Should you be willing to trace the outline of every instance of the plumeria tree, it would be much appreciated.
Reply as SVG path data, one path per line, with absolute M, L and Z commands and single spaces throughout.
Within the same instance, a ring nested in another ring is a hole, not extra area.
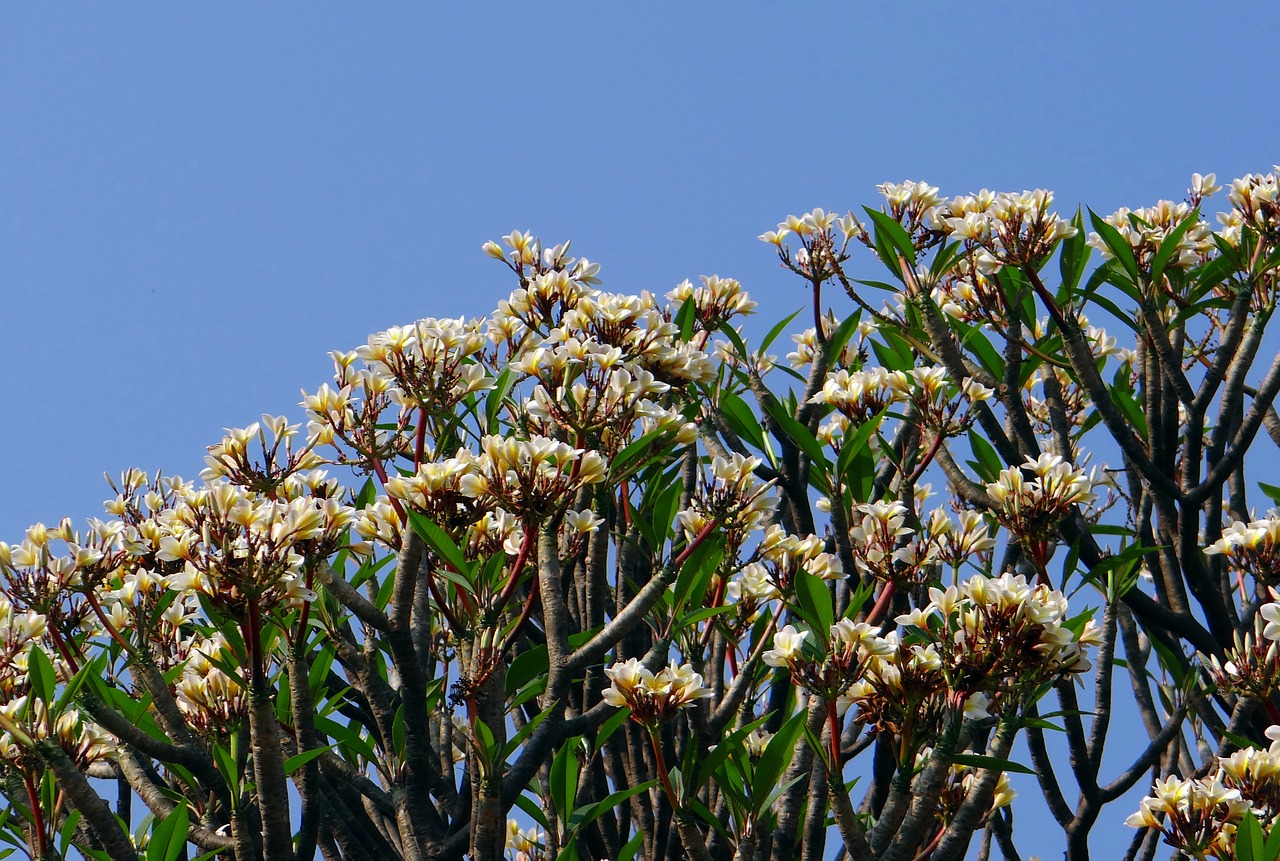
M 761 237 L 812 300 L 786 359 L 769 354 L 791 319 L 757 338 L 743 320 L 756 307 L 736 280 L 708 276 L 656 297 L 602 291 L 598 265 L 518 231 L 483 247 L 514 279 L 514 291 L 486 319 L 421 319 L 333 355 L 334 379 L 303 395 L 303 421 L 268 415 L 211 446 L 198 483 L 130 469 L 113 484 L 104 519 L 36 526 L 0 551 L 0 836 L 31 859 L 501 859 L 898 859 L 1019 858 L 1042 837 L 1016 828 L 1009 771 L 1031 771 L 1073 859 L 1087 859 L 1093 825 L 1129 815 L 1113 802 L 1147 785 L 1126 858 L 1151 859 L 1165 842 L 1190 858 L 1273 858 L 1280 842 L 1280 714 L 1279 513 L 1262 513 L 1280 489 L 1246 480 L 1253 450 L 1280 443 L 1280 361 L 1265 358 L 1264 332 L 1275 307 L 1280 248 L 1277 174 L 1233 181 L 1216 229 L 1205 214 L 1215 178 L 1196 176 L 1184 202 L 1065 218 L 1045 191 L 943 197 L 926 183 L 884 184 L 880 209 L 791 217 Z M 1107 756 L 1115 697 L 1133 698 L 1145 738 Z

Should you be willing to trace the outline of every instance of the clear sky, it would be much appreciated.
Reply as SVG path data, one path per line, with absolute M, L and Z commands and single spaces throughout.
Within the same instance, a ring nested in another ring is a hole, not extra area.
M 482 315 L 512 288 L 502 269 L 479 252 L 483 240 L 526 228 L 602 263 L 608 289 L 665 292 L 682 279 L 715 273 L 739 278 L 773 319 L 800 307 L 804 298 L 755 236 L 791 212 L 875 205 L 878 182 L 924 178 L 951 195 L 979 189 L 1052 188 L 1065 211 L 1083 202 L 1102 212 L 1183 196 L 1191 171 L 1216 171 L 1220 179 L 1266 170 L 1280 158 L 1280 114 L 1274 96 L 1280 8 L 1271 3 L 1024 3 L 712 4 L 530 3 L 2 4 L 0 18 L 0 342 L 10 393 L 0 426 L 0 539 L 17 540 L 27 523 L 98 515 L 107 490 L 100 476 L 132 465 L 195 477 L 206 445 L 264 412 L 298 414 L 299 391 L 329 379 L 328 350 L 353 348 L 374 331 L 425 316 Z M 1099 840 L 1129 834 L 1099 826 Z M 1056 826 L 1043 850 L 1056 855 Z

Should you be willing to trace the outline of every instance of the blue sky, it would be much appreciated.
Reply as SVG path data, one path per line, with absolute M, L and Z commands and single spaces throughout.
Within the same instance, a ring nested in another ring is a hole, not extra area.
M 101 514 L 102 475 L 132 465 L 195 476 L 206 445 L 265 412 L 298 414 L 299 392 L 329 378 L 328 350 L 354 348 L 371 332 L 423 316 L 483 315 L 512 288 L 502 268 L 480 254 L 481 243 L 518 227 L 601 262 L 609 289 L 664 292 L 683 279 L 711 273 L 738 277 L 762 304 L 762 324 L 800 307 L 805 298 L 755 237 L 790 212 L 874 205 L 879 181 L 924 178 L 948 192 L 1052 187 L 1064 210 L 1083 202 L 1102 212 L 1182 196 L 1192 170 L 1229 178 L 1280 162 L 1280 114 L 1272 97 L 1280 13 L 1271 3 L 975 3 L 960 4 L 384 4 L 4 4 L 0 12 L 0 336 L 9 391 L 0 452 L 0 539 L 16 540 L 27 523 Z

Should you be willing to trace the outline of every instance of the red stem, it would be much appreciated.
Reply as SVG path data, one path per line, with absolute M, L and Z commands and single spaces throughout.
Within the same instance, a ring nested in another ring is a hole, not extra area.
M 830 730 L 830 754 L 832 759 L 831 770 L 828 777 L 832 787 L 843 791 L 843 771 L 841 757 L 840 721 L 837 709 L 837 701 L 831 698 L 828 702 L 828 719 Z
M 673 811 L 679 812 L 680 808 L 675 792 L 670 780 L 656 729 L 650 728 L 649 734 L 657 768 L 666 794 Z
M 129 644 L 111 624 L 105 615 L 95 596 L 92 592 L 86 592 L 86 598 L 91 608 L 111 637 L 125 650 L 126 654 L 133 654 L 133 649 Z
M 24 781 L 33 819 L 33 827 L 36 833 L 37 851 L 37 857 L 41 859 L 45 858 L 47 850 L 46 826 L 43 811 L 40 805 L 38 793 L 30 772 L 24 772 Z
M 71 652 L 54 625 L 49 625 L 49 631 L 53 642 L 59 653 L 67 663 L 73 673 L 78 673 L 79 669 L 78 663 L 75 657 Z
M 684 564 L 692 553 L 702 542 L 706 540 L 718 525 L 718 520 L 713 519 L 706 524 L 702 529 L 677 557 L 673 560 L 672 565 L 678 567 Z
M 517 622 L 513 629 L 503 641 L 499 656 L 505 653 L 514 643 L 521 630 L 530 618 L 534 604 L 540 598 L 540 578 L 534 578 L 529 593 Z
M 523 535 L 521 544 L 512 566 L 509 578 L 499 598 L 496 609 L 499 613 L 506 605 L 515 590 L 520 573 L 526 562 L 534 540 L 534 534 L 532 530 L 526 528 Z
M 423 460 L 425 448 L 425 435 L 427 414 L 425 408 L 420 407 L 419 412 L 415 438 L 414 463 L 415 472 L 421 464 Z
M 891 604 L 892 598 L 896 590 L 896 581 L 890 580 L 886 582 L 881 593 L 866 620 L 869 625 L 875 625 L 879 623 L 880 618 L 887 610 Z

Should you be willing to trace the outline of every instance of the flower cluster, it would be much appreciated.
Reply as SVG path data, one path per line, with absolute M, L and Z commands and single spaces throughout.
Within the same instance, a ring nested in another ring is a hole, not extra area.
M 527 829 L 522 829 L 518 821 L 514 819 L 509 819 L 507 825 L 506 850 L 510 853 L 514 853 L 514 861 L 543 861 L 548 858 L 546 835 L 539 827 L 533 826 Z
M 1114 227 L 1129 246 L 1141 270 L 1150 272 L 1155 257 L 1164 242 L 1192 215 L 1194 208 L 1190 203 L 1161 200 L 1153 206 L 1134 210 L 1122 207 L 1103 220 Z M 1166 265 L 1166 269 L 1190 269 L 1203 263 L 1215 249 L 1212 231 L 1208 223 L 1197 215 L 1194 220 L 1178 237 L 1175 251 Z M 1111 260 L 1114 255 L 1100 235 L 1091 232 L 1087 243 L 1100 251 L 1104 259 Z M 1212 183 L 1213 175 L 1209 174 L 1207 180 Z
M 295 452 L 294 441 L 298 435 L 299 424 L 291 424 L 282 416 L 263 415 L 261 423 L 256 422 L 245 428 L 228 429 L 225 437 L 218 443 L 209 447 L 209 453 L 205 459 L 206 467 L 199 476 L 206 482 L 222 479 L 260 493 L 272 493 L 286 480 L 302 471 L 313 469 L 323 464 L 323 460 L 315 450 L 314 439 Z M 256 439 L 258 446 L 252 445 Z
M 945 564 L 957 568 L 972 557 L 985 555 L 996 545 L 980 512 L 962 511 L 957 524 L 942 509 L 933 509 L 919 531 L 907 525 L 908 509 L 898 501 L 858 504 L 857 511 L 862 515 L 854 521 L 849 533 L 852 553 L 859 571 L 883 582 L 919 584 L 936 579 L 938 564 Z
M 1242 230 L 1246 227 L 1273 242 L 1280 238 L 1280 166 L 1276 166 L 1270 174 L 1250 174 L 1232 181 L 1227 197 L 1232 209 L 1218 217 L 1223 226 L 1221 236 L 1232 244 L 1239 244 Z
M 308 441 L 315 446 L 330 446 L 337 450 L 336 462 L 355 466 L 368 471 L 376 471 L 381 463 L 409 450 L 411 442 L 408 430 L 413 416 L 402 391 L 396 388 L 390 378 L 367 367 L 357 368 L 358 351 L 341 352 L 336 351 L 329 353 L 335 367 L 335 388 L 324 383 L 314 395 L 304 392 L 301 404 L 308 415 Z M 383 414 L 393 406 L 400 407 L 397 419 L 392 423 L 385 422 Z
M 866 356 L 866 340 L 877 331 L 876 322 L 869 320 L 860 320 L 850 338 L 846 343 L 840 355 L 831 357 L 830 363 L 833 368 L 848 368 L 861 365 Z M 812 364 L 818 352 L 818 335 L 816 327 L 810 327 L 798 334 L 792 335 L 792 341 L 796 344 L 795 350 L 786 356 L 788 363 L 795 368 L 804 368 Z M 822 319 L 823 338 L 830 338 L 837 329 L 839 322 L 832 314 L 827 314 Z
M 986 489 L 995 504 L 992 513 L 1000 523 L 1021 539 L 1031 542 L 1043 542 L 1055 535 L 1058 526 L 1076 505 L 1087 505 L 1097 498 L 1092 491 L 1096 482 L 1092 475 L 1074 467 L 1058 455 L 1042 454 L 1037 459 L 1028 458 L 1022 466 L 1003 469 L 995 481 L 987 484 Z
M 218 482 L 182 495 L 174 509 L 162 513 L 160 523 L 162 530 L 156 560 L 184 563 L 181 574 L 169 582 L 170 588 L 191 589 L 207 594 L 216 605 L 237 618 L 242 618 L 250 602 L 256 602 L 263 611 L 278 605 L 289 606 L 314 599 L 315 595 L 305 584 L 305 560 L 323 558 L 340 547 L 345 531 L 356 519 L 355 509 L 325 495 L 270 498 L 226 482 Z M 337 492 L 319 475 L 313 485 L 322 495 Z
M 1235 834 L 1238 823 L 1249 810 L 1256 816 L 1265 833 L 1274 828 L 1280 815 L 1280 726 L 1271 726 L 1265 734 L 1273 741 L 1269 749 L 1254 748 L 1239 750 L 1228 756 L 1218 758 L 1216 771 L 1203 778 L 1184 779 L 1175 775 L 1156 782 L 1150 795 L 1142 799 L 1139 810 L 1126 819 L 1126 824 L 1138 828 L 1155 828 L 1165 836 L 1165 842 L 1192 857 L 1210 857 L 1223 861 L 1235 860 Z
M 466 461 L 466 469 L 459 479 L 458 487 L 464 496 L 505 509 L 520 518 L 535 521 L 563 510 L 580 488 L 599 483 L 606 478 L 607 464 L 600 452 L 579 449 L 554 439 L 538 436 L 526 440 L 489 434 L 480 441 L 481 452 L 477 457 L 461 449 L 458 458 Z
M 224 636 L 219 633 L 208 639 L 191 644 L 190 654 L 176 688 L 176 701 L 179 708 L 196 731 L 203 734 L 225 736 L 246 718 L 247 704 L 245 692 L 238 681 L 217 665 L 236 662 L 231 649 Z
M 19 764 L 35 756 L 35 752 L 27 746 L 27 742 L 37 743 L 45 739 L 54 739 L 76 766 L 83 769 L 96 762 L 109 759 L 115 754 L 117 747 L 115 738 L 85 716 L 74 706 L 68 707 L 55 716 L 50 716 L 48 705 L 42 700 L 30 694 L 25 694 L 0 703 L 0 723 L 8 729 L 0 734 L 0 761 Z
M 769 494 L 771 485 L 758 479 L 754 473 L 761 464 L 760 458 L 733 453 L 728 456 L 717 456 L 712 459 L 710 479 L 703 475 L 689 508 L 679 512 L 678 519 L 690 541 L 714 520 L 725 533 L 728 546 L 736 551 L 744 542 L 747 535 L 760 529 L 774 506 L 774 499 Z
M 423 318 L 410 325 L 395 327 L 370 336 L 366 344 L 355 351 L 372 375 L 382 381 L 390 398 L 401 406 L 414 407 L 433 413 L 448 413 L 467 395 L 491 388 L 495 384 L 475 358 L 487 344 L 483 321 L 477 320 Z
M 715 331 L 732 317 L 749 314 L 755 310 L 757 303 L 751 300 L 738 281 L 713 275 L 700 277 L 702 285 L 695 288 L 688 279 L 666 294 L 666 298 L 679 305 L 692 300 L 696 326 L 699 331 Z
M 871 659 L 884 657 L 894 652 L 894 642 L 878 636 L 877 629 L 866 623 L 856 623 L 847 619 L 841 619 L 830 627 L 828 641 L 813 652 L 806 652 L 805 646 L 810 636 L 810 631 L 799 631 L 790 624 L 774 634 L 773 648 L 763 653 L 763 661 L 770 666 L 788 668 L 794 681 L 806 689 L 833 702 L 846 693 L 861 676 L 866 663 Z
M 1223 557 L 1231 568 L 1252 576 L 1260 585 L 1268 585 L 1280 579 L 1280 511 L 1272 511 L 1265 517 L 1248 522 L 1235 521 L 1225 530 L 1217 541 L 1205 548 L 1205 555 Z
M 633 658 L 606 669 L 605 674 L 610 680 L 610 686 L 603 691 L 603 700 L 611 706 L 630 709 L 632 720 L 652 730 L 674 717 L 680 709 L 691 707 L 697 701 L 711 696 L 711 691 L 704 686 L 702 676 L 694 671 L 691 665 L 673 663 L 654 674 L 637 659 Z
M 994 714 L 1008 696 L 1024 691 L 1060 677 L 1082 674 L 1092 668 L 1084 650 L 1099 643 L 1099 632 L 1091 621 L 1078 631 L 1067 625 L 1067 600 L 1061 592 L 1042 585 L 1031 586 L 1021 575 L 1005 574 L 996 578 L 976 575 L 955 587 L 929 589 L 930 603 L 896 618 L 899 624 L 912 627 L 935 648 L 948 686 L 953 695 L 966 697 L 979 691 L 989 696 L 988 710 Z
M 855 371 L 841 370 L 827 374 L 821 389 L 810 398 L 809 403 L 830 405 L 852 423 L 860 425 L 878 414 L 889 405 L 906 401 L 911 395 L 911 377 L 903 371 L 890 371 L 878 366 L 862 370 Z
M 860 223 L 851 215 L 840 217 L 817 208 L 802 216 L 789 216 L 772 231 L 766 231 L 757 238 L 776 247 L 783 265 L 813 283 L 820 283 L 835 275 L 841 262 L 846 258 L 846 248 L 852 239 L 869 242 L 869 237 Z M 800 240 L 801 247 L 792 252 L 785 242 L 792 234 Z
M 1252 632 L 1236 633 L 1233 647 L 1227 650 L 1222 661 L 1216 656 L 1202 657 L 1205 668 L 1220 691 L 1249 696 L 1265 702 L 1280 688 L 1280 605 L 1273 601 L 1262 605 L 1254 619 L 1254 626 Z M 1271 594 L 1274 599 L 1280 596 L 1273 587 Z
M 984 189 L 976 194 L 957 197 L 930 210 L 926 219 L 929 226 L 950 237 L 962 241 L 997 264 L 1015 266 L 1034 265 L 1051 253 L 1058 240 L 1076 235 L 1076 228 L 1052 211 L 1053 193 L 1042 189 L 1020 193 L 992 192 Z

